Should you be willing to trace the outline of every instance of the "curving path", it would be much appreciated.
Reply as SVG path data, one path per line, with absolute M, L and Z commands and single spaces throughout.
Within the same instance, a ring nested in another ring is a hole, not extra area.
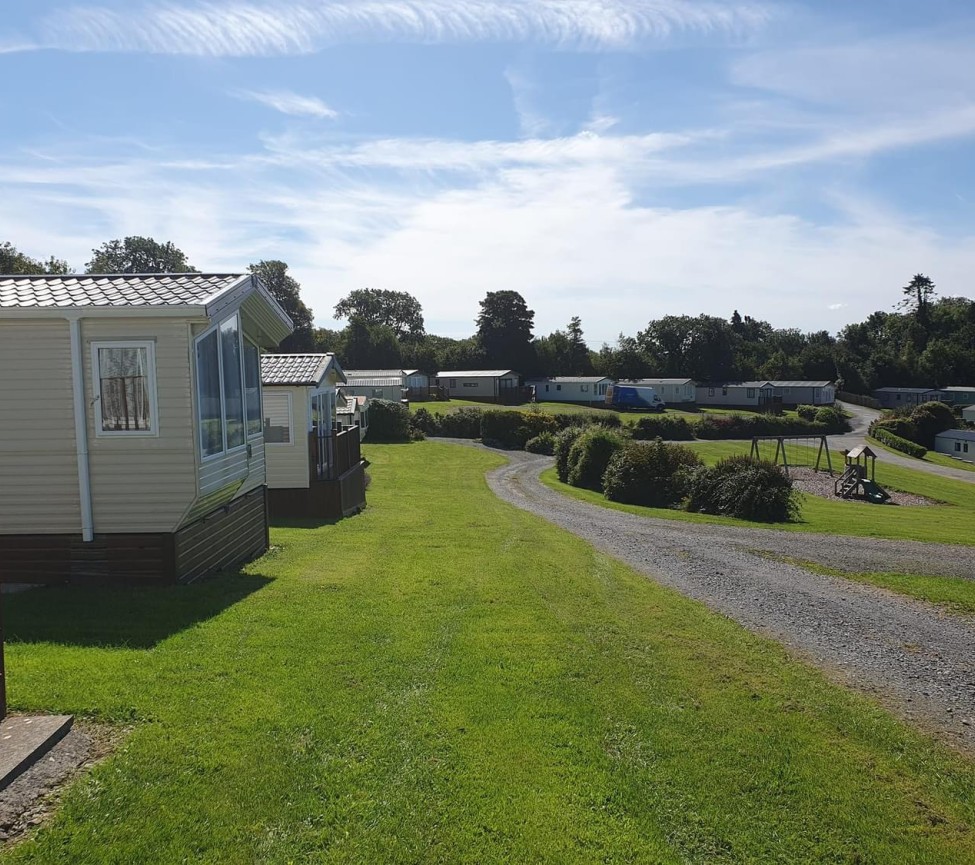
M 858 445 L 865 444 L 869 423 L 881 414 L 878 410 L 847 403 L 836 403 L 851 415 L 851 424 L 853 428 L 850 433 L 829 436 L 830 449 L 851 449 Z M 975 484 L 975 472 L 960 468 L 944 466 L 897 454 L 884 449 L 879 451 L 878 456 L 879 461 Z
M 538 474 L 552 463 L 551 458 L 509 451 L 510 463 L 487 474 L 488 485 L 500 498 L 568 530 L 653 579 L 701 601 L 752 630 L 780 641 L 835 677 L 876 696 L 902 716 L 936 732 L 969 751 L 975 751 L 975 620 L 949 615 L 934 606 L 867 585 L 814 573 L 770 558 L 768 554 L 821 562 L 851 572 L 877 570 L 926 573 L 975 579 L 975 549 L 966 547 L 733 528 L 639 517 L 572 499 L 542 485 Z

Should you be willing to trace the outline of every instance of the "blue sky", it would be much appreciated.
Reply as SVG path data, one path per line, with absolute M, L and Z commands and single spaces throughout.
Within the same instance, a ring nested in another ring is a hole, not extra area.
M 548 333 L 577 314 L 593 347 L 665 314 L 750 314 L 783 326 L 834 330 L 895 303 L 900 288 L 918 271 L 931 275 L 942 294 L 972 296 L 975 267 L 975 7 L 961 0 L 756 2 L 746 0 L 220 0 L 6 2 L 0 32 L 4 133 L 0 142 L 0 236 L 36 258 L 56 254 L 80 270 L 100 242 L 134 233 L 174 241 L 201 270 L 239 270 L 264 257 L 289 262 L 320 325 L 332 326 L 331 308 L 347 291 L 364 286 L 409 291 L 421 300 L 430 332 L 467 336 L 487 290 L 517 289 L 536 312 L 536 333 Z

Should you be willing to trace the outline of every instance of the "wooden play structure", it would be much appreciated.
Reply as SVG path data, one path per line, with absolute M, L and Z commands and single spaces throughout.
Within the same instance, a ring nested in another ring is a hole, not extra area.
M 872 503 L 882 504 L 888 502 L 891 498 L 890 494 L 875 482 L 876 455 L 867 445 L 862 445 L 845 452 L 846 471 L 834 483 L 834 493 L 844 499 L 859 498 Z
M 750 455 L 757 459 L 762 458 L 761 447 L 761 442 L 776 442 L 775 454 L 772 460 L 776 465 L 782 465 L 787 475 L 791 468 L 808 465 L 805 455 L 809 451 L 799 451 L 801 445 L 811 450 L 818 445 L 815 461 L 812 467 L 815 472 L 826 471 L 832 476 L 833 472 L 828 444 L 826 436 L 783 436 L 753 437 Z M 791 461 L 788 446 L 792 442 L 792 456 Z M 822 467 L 825 460 L 825 468 Z

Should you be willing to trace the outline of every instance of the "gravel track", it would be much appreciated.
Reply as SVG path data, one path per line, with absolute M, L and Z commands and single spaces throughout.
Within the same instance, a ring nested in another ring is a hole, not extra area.
M 768 557 L 787 556 L 851 572 L 878 571 L 940 575 L 975 579 L 975 549 L 968 547 L 702 525 L 640 517 L 575 500 L 543 486 L 537 475 L 552 463 L 551 458 L 519 452 L 505 452 L 511 462 L 487 475 L 488 485 L 500 498 L 570 531 L 651 578 L 700 601 L 755 632 L 772 637 L 843 682 L 874 695 L 904 718 L 936 733 L 969 752 L 975 752 L 975 621 L 879 588 L 815 573 Z

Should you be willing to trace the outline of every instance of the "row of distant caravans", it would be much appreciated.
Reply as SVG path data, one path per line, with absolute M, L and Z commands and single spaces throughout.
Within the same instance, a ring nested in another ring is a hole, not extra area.
M 616 384 L 652 389 L 664 404 L 717 406 L 759 409 L 772 406 L 831 405 L 835 399 L 834 383 L 823 381 L 768 381 L 709 383 L 700 384 L 691 379 L 651 378 L 618 382 L 608 377 L 556 377 L 523 379 L 515 370 L 483 370 L 443 371 L 428 377 L 418 370 L 347 371 L 345 392 L 371 398 L 420 400 L 429 398 L 460 399 L 507 404 L 517 404 L 533 400 L 540 402 L 562 402 L 593 405 L 604 404 L 611 387 Z
M 878 400 L 882 407 L 892 409 L 913 407 L 928 402 L 938 401 L 949 405 L 967 407 L 962 412 L 966 420 L 975 421 L 975 386 L 949 386 L 942 388 L 907 387 L 885 387 L 873 391 L 873 397 Z
M 266 353 L 292 332 L 293 323 L 258 278 L 245 274 L 156 274 L 150 275 L 0 276 L 0 502 L 0 582 L 159 583 L 190 580 L 253 558 L 267 550 L 269 517 L 329 518 L 352 514 L 365 505 L 365 465 L 359 450 L 360 428 L 351 424 L 361 413 L 358 399 L 342 397 L 345 374 L 332 354 L 280 355 Z

